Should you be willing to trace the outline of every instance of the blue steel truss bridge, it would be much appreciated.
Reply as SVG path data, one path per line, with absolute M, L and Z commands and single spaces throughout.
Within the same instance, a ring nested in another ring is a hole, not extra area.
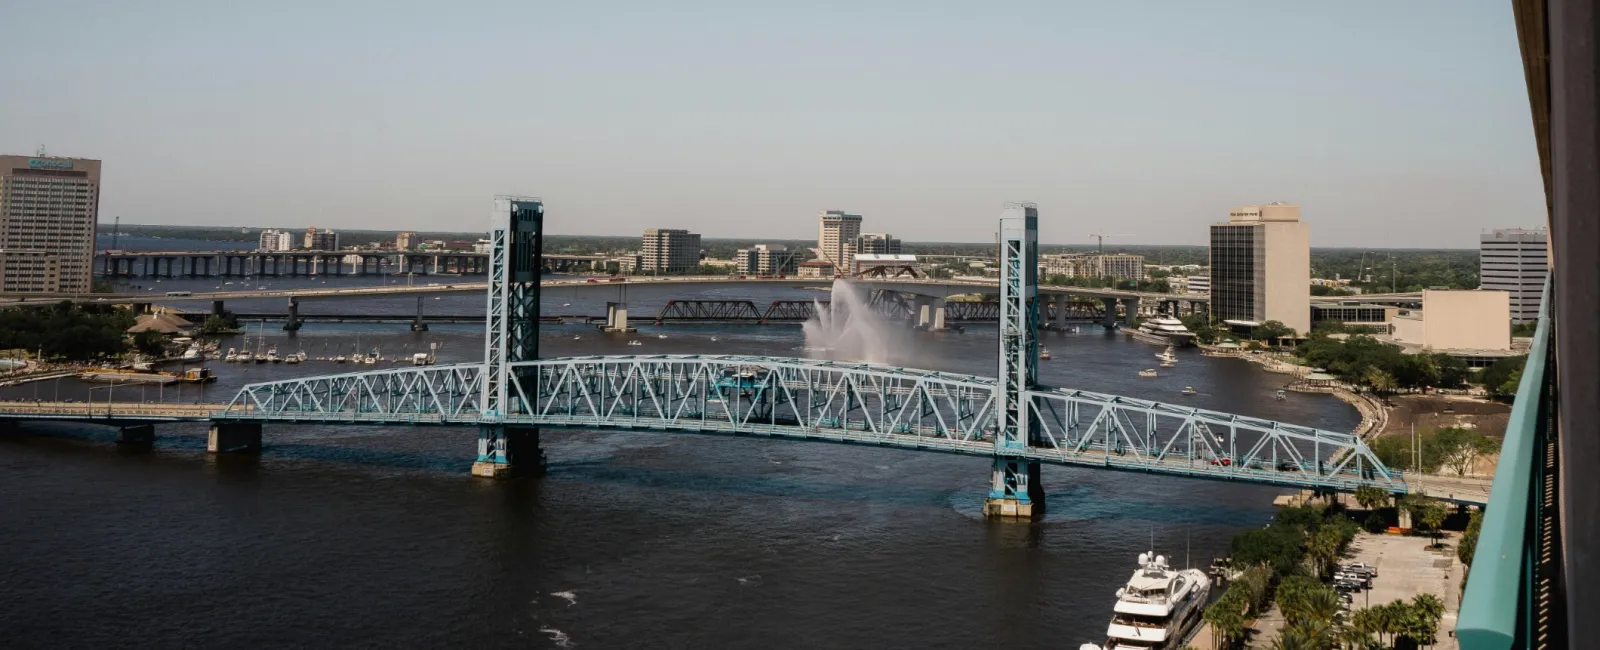
M 1009 204 L 1001 221 L 1000 343 L 997 378 L 869 364 L 782 357 L 707 355 L 647 355 L 540 358 L 538 351 L 540 254 L 544 209 L 538 198 L 497 197 L 493 214 L 484 362 L 402 368 L 310 377 L 246 385 L 226 404 L 153 410 L 139 405 L 0 405 L 0 418 L 85 420 L 121 424 L 139 438 L 156 422 L 210 421 L 212 451 L 259 451 L 262 426 L 308 422 L 382 426 L 425 425 L 475 427 L 479 433 L 474 475 L 497 478 L 543 469 L 538 431 L 551 428 L 672 432 L 859 445 L 985 457 L 992 465 L 986 514 L 1029 519 L 1042 513 L 1041 465 L 1058 465 L 1330 491 L 1350 491 L 1370 485 L 1398 495 L 1409 490 L 1401 475 L 1386 468 L 1358 436 L 1191 407 L 1037 384 L 1038 334 L 1044 310 L 1037 291 L 1037 208 L 1031 204 Z

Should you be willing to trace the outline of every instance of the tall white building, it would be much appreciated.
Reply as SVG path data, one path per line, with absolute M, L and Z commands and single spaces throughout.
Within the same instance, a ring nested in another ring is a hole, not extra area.
M 1548 273 L 1548 232 L 1544 230 L 1502 229 L 1480 235 L 1480 289 L 1505 291 L 1510 294 L 1510 318 L 1515 323 L 1530 322 L 1537 319 L 1543 289 Z
M 92 283 L 92 263 L 97 225 L 101 160 L 43 156 L 0 156 L 0 291 L 89 293 Z
M 258 250 L 269 252 L 289 251 L 294 249 L 294 235 L 291 231 L 278 229 L 266 229 L 261 232 L 259 237 Z
M 1231 209 L 1228 221 L 1210 226 L 1210 287 L 1212 315 L 1228 324 L 1249 327 L 1275 319 L 1303 335 L 1310 331 L 1310 295 L 1309 232 L 1306 224 L 1300 220 L 1300 206 L 1274 202 L 1258 206 L 1244 206 Z
M 701 243 L 701 235 L 682 229 L 665 229 L 651 228 L 645 230 L 642 237 L 642 256 L 640 270 L 647 273 L 681 273 L 693 270 L 698 266 Z
M 819 218 L 819 235 L 818 239 L 819 259 L 833 266 L 836 270 L 847 269 L 854 258 L 856 239 L 861 236 L 862 215 L 850 214 L 836 210 L 823 211 Z

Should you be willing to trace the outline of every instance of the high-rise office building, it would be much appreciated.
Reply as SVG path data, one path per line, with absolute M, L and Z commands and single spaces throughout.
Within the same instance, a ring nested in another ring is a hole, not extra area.
M 304 240 L 304 247 L 311 250 L 324 251 L 339 251 L 339 236 L 334 230 L 319 230 L 314 227 L 309 227 L 306 232 Z
M 45 156 L 42 152 L 38 157 L 0 155 L 0 291 L 85 293 L 91 291 L 93 258 L 97 223 L 101 164 L 99 160 Z
M 1231 210 L 1228 222 L 1213 224 L 1210 228 L 1210 290 L 1212 315 L 1230 325 L 1251 326 L 1273 320 L 1278 321 L 1302 334 L 1308 333 L 1310 328 L 1309 232 L 1306 224 L 1300 220 L 1300 206 L 1271 202 L 1265 205 L 1236 207 Z
M 861 233 L 855 240 L 855 254 L 897 255 L 902 253 L 901 241 L 886 233 Z
M 265 229 L 259 235 L 258 250 L 269 252 L 289 251 L 294 249 L 294 236 L 291 231 L 279 229 Z
M 1518 323 L 1536 321 L 1541 304 L 1542 291 L 1548 274 L 1548 232 L 1544 230 L 1501 229 L 1480 235 L 1480 289 L 1505 291 L 1510 294 L 1510 314 L 1512 322 Z
M 741 274 L 770 275 L 790 274 L 796 270 L 793 256 L 789 254 L 787 247 L 780 245 L 759 244 L 749 249 L 741 249 L 737 251 L 734 258 L 736 271 Z
M 641 247 L 642 257 L 641 271 L 648 273 L 680 273 L 692 270 L 698 266 L 701 243 L 701 235 L 682 229 L 665 229 L 652 228 L 644 230 Z
M 823 211 L 819 218 L 819 235 L 818 239 L 819 259 L 832 265 L 836 270 L 848 268 L 856 253 L 855 242 L 861 233 L 862 215 L 850 214 L 836 210 Z
M 415 232 L 404 231 L 397 233 L 395 245 L 397 250 L 402 251 L 410 251 L 418 244 L 417 237 Z

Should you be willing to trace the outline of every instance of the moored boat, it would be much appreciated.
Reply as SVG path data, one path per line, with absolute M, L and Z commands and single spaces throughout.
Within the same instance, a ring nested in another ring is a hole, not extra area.
M 1122 589 L 1118 590 L 1112 618 L 1107 630 L 1107 640 L 1101 648 L 1105 650 L 1168 650 L 1181 647 L 1188 634 L 1200 622 L 1210 588 L 1210 582 L 1205 572 L 1197 569 L 1172 570 L 1163 556 L 1143 552 L 1138 558 L 1140 566 Z M 1093 644 L 1086 644 L 1081 648 L 1088 649 Z

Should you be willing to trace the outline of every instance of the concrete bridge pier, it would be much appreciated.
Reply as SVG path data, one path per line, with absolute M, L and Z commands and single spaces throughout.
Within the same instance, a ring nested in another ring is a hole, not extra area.
M 261 439 L 262 425 L 258 423 L 212 422 L 208 435 L 207 452 L 212 453 L 232 453 L 259 454 L 261 449 Z
M 478 456 L 471 469 L 473 476 L 494 479 L 506 479 L 532 475 L 542 475 L 545 469 L 545 457 L 540 444 L 539 428 L 534 427 L 499 425 L 485 425 L 479 427 Z
M 1133 297 L 1129 298 L 1123 298 L 1121 301 L 1124 311 L 1123 318 L 1123 326 L 1130 329 L 1135 326 L 1137 317 L 1139 313 L 1140 301 L 1139 297 Z
M 423 296 L 418 295 L 416 301 L 416 311 L 414 319 L 410 326 L 410 330 L 414 332 L 419 332 L 428 331 L 428 326 L 423 320 Z
M 153 444 L 155 437 L 155 429 L 153 424 L 123 426 L 119 430 L 115 440 L 116 444 L 143 445 Z
M 637 331 L 628 325 L 628 313 L 627 302 L 607 302 L 607 320 L 601 330 L 608 333 L 625 333 Z
M 286 331 L 294 332 L 301 328 L 304 321 L 298 316 L 298 299 L 294 297 L 290 297 L 288 301 L 288 315 L 287 320 L 283 328 Z
M 916 295 L 912 295 L 913 326 L 918 329 L 922 329 L 930 331 L 942 331 L 946 330 L 947 307 L 945 298 Z
M 1040 466 L 1038 462 L 1011 458 L 995 458 L 991 489 L 985 502 L 984 509 L 985 516 L 1029 520 L 1044 516 L 1045 494 L 1040 476 Z
M 1115 329 L 1117 325 L 1117 299 L 1113 298 L 1101 298 L 1104 313 L 1103 318 L 1103 326 L 1107 329 Z
M 1054 325 L 1055 331 L 1065 331 L 1067 327 L 1068 310 L 1068 300 L 1066 295 L 1055 295 L 1054 300 L 1055 310 Z

